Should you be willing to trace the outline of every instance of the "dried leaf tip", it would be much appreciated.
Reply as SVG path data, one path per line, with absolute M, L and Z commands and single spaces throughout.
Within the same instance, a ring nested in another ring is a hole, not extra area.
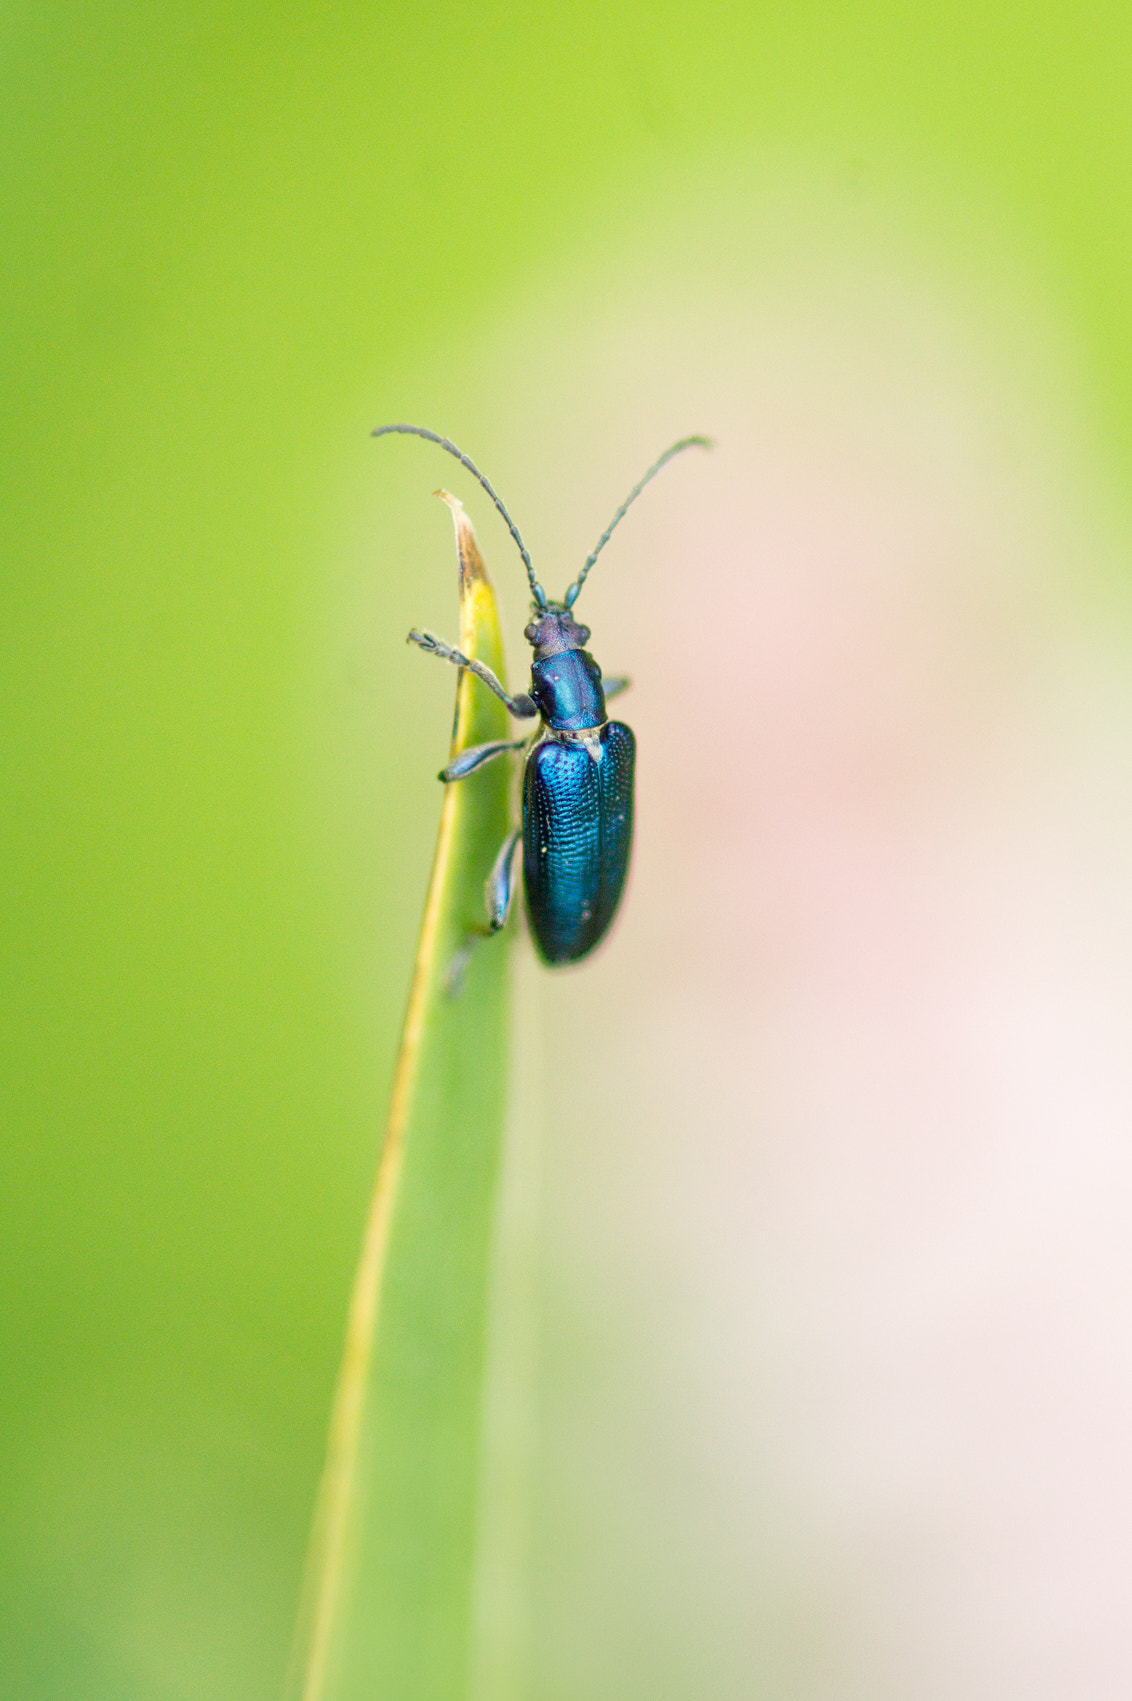
M 449 508 L 453 517 L 459 561 L 461 591 L 476 582 L 488 583 L 486 568 L 479 551 L 474 529 L 459 499 L 443 488 L 434 492 Z

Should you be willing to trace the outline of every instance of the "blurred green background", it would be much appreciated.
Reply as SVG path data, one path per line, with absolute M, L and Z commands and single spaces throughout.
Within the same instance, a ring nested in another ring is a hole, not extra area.
M 454 626 L 447 520 L 426 497 L 449 473 L 428 450 L 368 441 L 383 419 L 417 419 L 464 443 L 542 540 L 559 537 L 552 497 L 572 468 L 546 469 L 539 500 L 520 494 L 530 448 L 483 365 L 481 348 L 583 259 L 592 270 L 647 219 L 680 267 L 694 228 L 684 220 L 698 183 L 812 181 L 832 203 L 854 198 L 862 168 L 932 227 L 951 275 L 991 264 L 1004 223 L 1027 256 L 1031 286 L 1081 353 L 1104 481 L 1126 479 L 1132 454 L 1132 15 L 1117 4 L 635 5 L 296 6 L 84 4 L 5 7 L 0 51 L 5 617 L 4 895 L 3 1482 L 0 1690 L 14 1701 L 267 1700 L 279 1694 L 352 1271 L 378 1139 L 438 802 L 431 781 L 450 715 L 449 694 L 401 643 L 409 623 Z M 674 396 L 673 426 L 627 448 L 620 488 L 676 433 L 715 425 Z M 604 496 L 568 534 L 584 550 L 606 517 Z M 606 304 L 574 298 L 561 340 Z M 576 441 L 602 397 L 576 398 Z

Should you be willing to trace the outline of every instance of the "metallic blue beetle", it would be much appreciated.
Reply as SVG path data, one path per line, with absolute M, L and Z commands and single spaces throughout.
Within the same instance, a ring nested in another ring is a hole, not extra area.
M 607 719 L 606 701 L 629 684 L 624 678 L 603 680 L 599 665 L 585 648 L 591 630 L 573 620 L 571 611 L 589 571 L 625 513 L 650 480 L 674 455 L 691 446 L 710 446 L 709 439 L 695 435 L 674 443 L 647 471 L 615 515 L 560 604 L 550 601 L 538 580 L 518 529 L 486 477 L 452 442 L 422 427 L 393 423 L 372 434 L 407 433 L 433 441 L 461 462 L 481 484 L 506 522 L 525 565 L 533 599 L 532 618 L 524 633 L 534 650 L 529 694 L 512 696 L 490 669 L 427 632 L 410 631 L 409 639 L 426 651 L 475 673 L 516 718 L 541 718 L 534 740 L 492 742 L 463 750 L 438 776 L 445 782 L 458 781 L 504 752 L 526 748 L 521 827 L 507 837 L 485 885 L 489 934 L 502 928 L 510 910 L 514 853 L 521 836 L 528 917 L 538 952 L 551 965 L 577 961 L 597 946 L 613 920 L 625 886 L 632 841 L 635 738 L 628 725 Z

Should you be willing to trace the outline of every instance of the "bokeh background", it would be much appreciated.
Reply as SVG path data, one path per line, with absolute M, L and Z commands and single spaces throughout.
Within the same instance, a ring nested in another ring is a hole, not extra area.
M 514 668 L 523 666 L 520 563 L 484 498 L 431 447 L 367 437 L 385 419 L 410 418 L 455 436 L 502 490 L 550 587 L 561 590 L 644 465 L 675 436 L 708 430 L 719 447 L 675 462 L 625 523 L 583 601 L 602 665 L 635 677 L 625 711 L 641 739 L 640 845 L 625 919 L 597 961 L 552 980 L 522 965 L 525 1145 L 511 1181 L 534 1275 L 519 1442 L 528 1494 L 494 1700 L 1117 1700 L 1132 1689 L 1132 1283 L 1126 1230 L 1132 1204 L 1132 659 L 1127 482 L 1132 456 L 1132 17 L 1111 4 L 593 5 L 93 4 L 8 6 L 1 21 L 5 612 L 3 1379 L 0 1689 L 15 1701 L 267 1701 L 280 1691 L 339 1345 L 435 827 L 451 683 L 402 642 L 408 625 L 454 626 L 450 522 L 429 494 L 442 481 L 465 496 L 506 603 Z

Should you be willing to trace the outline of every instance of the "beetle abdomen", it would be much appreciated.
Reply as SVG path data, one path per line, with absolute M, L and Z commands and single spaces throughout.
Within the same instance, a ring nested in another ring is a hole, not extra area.
M 623 892 L 632 842 L 635 739 L 628 725 L 609 721 L 585 740 L 546 737 L 533 748 L 526 765 L 523 798 L 524 871 L 528 915 L 539 953 L 551 964 L 582 958 L 598 943 L 610 925 Z

